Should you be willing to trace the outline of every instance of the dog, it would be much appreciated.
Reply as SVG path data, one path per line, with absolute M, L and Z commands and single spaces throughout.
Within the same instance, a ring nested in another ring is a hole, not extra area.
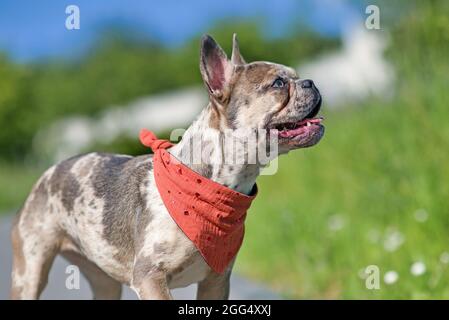
M 11 299 L 38 299 L 46 285 L 50 268 L 56 255 L 60 254 L 71 263 L 77 265 L 90 284 L 94 299 L 120 299 L 123 284 L 130 286 L 141 299 L 172 299 L 170 289 L 198 283 L 197 299 L 225 299 L 229 298 L 230 278 L 234 259 L 223 273 L 216 273 L 210 268 L 196 248 L 174 221 L 166 209 L 156 186 L 152 168 L 154 155 L 130 156 L 99 153 L 90 153 L 73 157 L 51 167 L 38 180 L 14 220 L 11 234 L 13 251 Z M 223 139 L 210 139 L 208 132 L 234 131 L 243 128 L 270 130 L 277 133 L 279 153 L 283 154 L 295 149 L 309 147 L 319 142 L 324 133 L 324 127 L 314 118 L 320 110 L 322 98 L 312 80 L 299 78 L 294 69 L 275 63 L 259 61 L 247 63 L 240 53 L 238 42 L 234 33 L 230 60 L 212 37 L 206 35 L 201 38 L 200 71 L 209 96 L 209 103 L 185 133 L 181 141 L 169 149 L 169 153 L 202 176 L 241 193 L 250 194 L 263 165 L 258 163 L 216 164 L 192 163 L 186 151 L 194 140 L 209 146 L 209 159 L 226 152 L 228 147 Z

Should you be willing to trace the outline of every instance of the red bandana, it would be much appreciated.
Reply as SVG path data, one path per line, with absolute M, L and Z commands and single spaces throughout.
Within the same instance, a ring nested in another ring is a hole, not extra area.
M 184 165 L 167 151 L 173 144 L 166 140 L 160 140 L 150 131 L 142 129 L 140 133 L 140 140 L 142 144 L 151 148 L 154 153 L 153 161 L 155 181 L 163 202 L 172 218 L 186 235 L 195 245 L 209 266 L 217 273 L 223 273 L 228 265 L 236 255 L 242 243 L 244 234 L 244 222 L 246 213 L 257 193 L 256 185 L 252 196 L 248 196 L 235 191 L 200 175 Z

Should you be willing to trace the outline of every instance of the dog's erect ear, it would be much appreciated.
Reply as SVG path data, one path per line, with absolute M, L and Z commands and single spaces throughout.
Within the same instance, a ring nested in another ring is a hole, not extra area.
M 226 90 L 225 90 L 229 82 L 233 72 L 233 65 L 227 58 L 226 54 L 213 38 L 208 35 L 204 35 L 201 40 L 201 47 L 200 68 L 203 79 L 210 93 L 218 99 L 222 98 Z
M 232 51 L 231 62 L 235 65 L 241 65 L 246 64 L 245 60 L 244 59 L 240 53 L 239 44 L 237 39 L 237 35 L 235 32 L 233 35 L 233 42 Z

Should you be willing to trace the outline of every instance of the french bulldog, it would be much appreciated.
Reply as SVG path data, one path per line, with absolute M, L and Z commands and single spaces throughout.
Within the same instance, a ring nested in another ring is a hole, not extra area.
M 56 255 L 60 254 L 73 264 L 77 265 L 90 284 L 95 299 L 120 299 L 123 284 L 130 286 L 141 299 L 172 299 L 170 289 L 198 283 L 197 299 L 225 299 L 229 298 L 230 278 L 234 259 L 223 273 L 216 273 L 207 264 L 195 246 L 176 224 L 166 209 L 156 186 L 152 168 L 153 155 L 149 154 L 135 157 L 101 153 L 91 153 L 73 157 L 51 167 L 38 180 L 14 220 L 12 229 L 13 261 L 11 299 L 38 299 L 46 285 L 50 268 Z M 213 159 L 231 151 L 226 139 L 212 139 L 210 133 L 232 132 L 242 129 L 263 129 L 276 134 L 279 155 L 295 149 L 309 147 L 319 142 L 325 132 L 320 118 L 316 118 L 321 106 L 321 95 L 312 80 L 299 78 L 294 69 L 275 63 L 259 61 L 247 63 L 240 53 L 237 39 L 234 33 L 232 54 L 230 59 L 211 36 L 202 36 L 200 53 L 200 71 L 209 96 L 209 102 L 185 133 L 181 141 L 168 150 L 171 154 L 200 175 L 241 193 L 250 194 L 264 165 L 258 162 L 226 163 L 221 162 L 193 163 L 188 151 L 194 141 L 208 146 L 206 158 Z

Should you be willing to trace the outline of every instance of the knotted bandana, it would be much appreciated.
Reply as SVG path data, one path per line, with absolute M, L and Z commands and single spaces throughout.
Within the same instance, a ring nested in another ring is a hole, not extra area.
M 200 175 L 183 164 L 167 151 L 173 144 L 166 140 L 160 140 L 150 131 L 142 129 L 140 133 L 140 140 L 142 144 L 151 148 L 154 152 L 153 163 L 155 182 L 164 204 L 173 219 L 185 234 L 195 245 L 209 266 L 217 273 L 223 273 L 236 255 L 242 243 L 244 235 L 244 221 L 246 217 L 246 213 L 257 193 L 256 184 L 250 196 L 235 191 Z

